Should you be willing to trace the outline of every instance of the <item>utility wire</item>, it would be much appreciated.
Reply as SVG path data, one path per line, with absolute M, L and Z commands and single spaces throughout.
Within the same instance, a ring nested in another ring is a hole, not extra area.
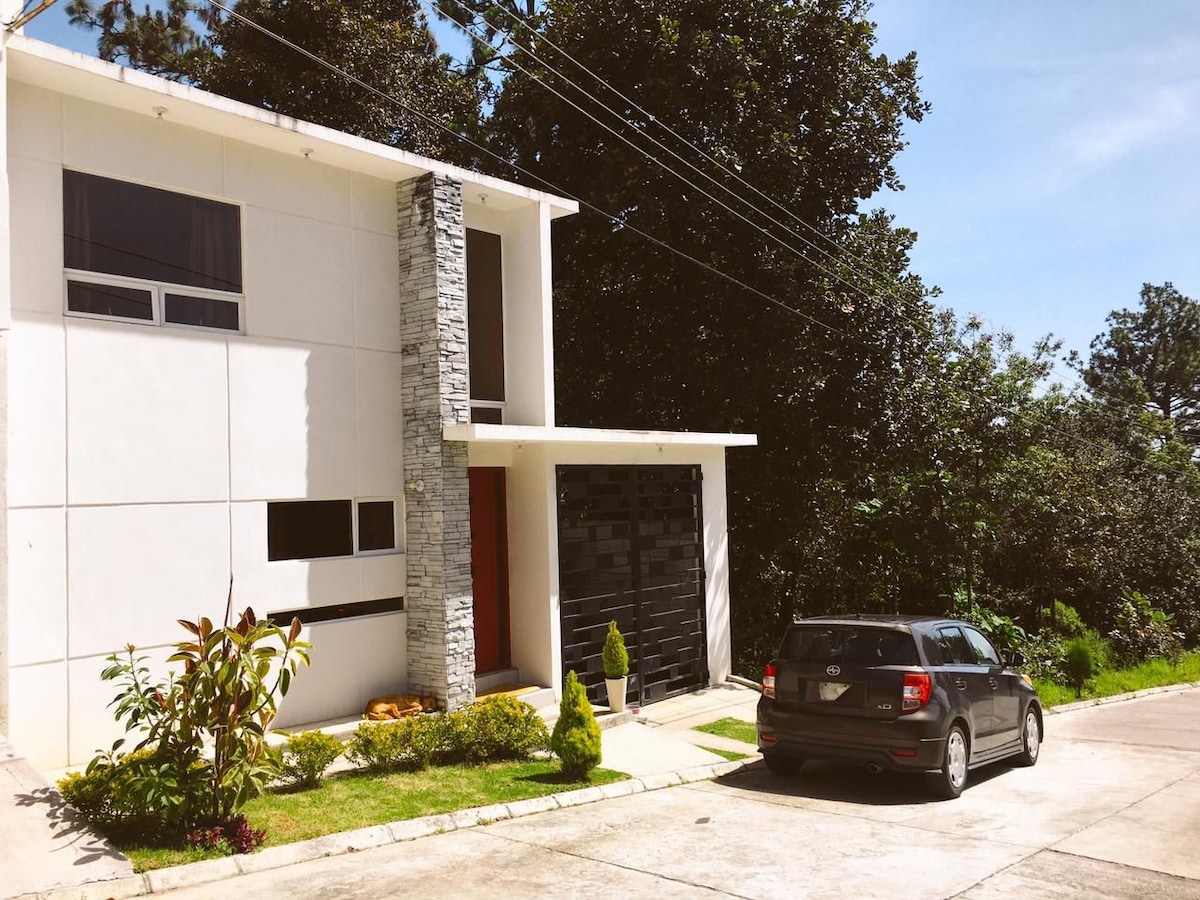
M 512 30 L 499 30 L 504 42 L 517 48 L 564 82 L 683 163 L 710 182 L 830 260 L 833 264 L 846 265 L 856 277 L 865 280 L 874 290 L 892 295 L 899 302 L 920 304 L 927 301 L 902 294 L 886 281 L 889 276 L 873 264 L 806 221 L 800 216 L 759 189 L 637 103 L 545 35 L 536 31 L 523 19 L 494 0 L 488 10 L 497 10 L 531 34 L 527 47 L 519 42 Z M 636 122 L 627 118 L 548 63 L 532 49 L 534 39 L 542 41 L 643 116 L 648 122 L 652 122 L 774 207 L 782 211 L 801 226 L 831 245 L 836 252 L 885 280 L 882 286 L 872 278 L 800 234 L 764 211 L 658 141 Z M 1088 387 L 1078 373 L 1066 374 L 1049 360 L 1046 364 L 1049 371 L 1063 378 L 1068 390 Z M 538 77 L 512 61 L 511 56 L 507 60 L 521 71 L 582 112 L 580 108 Z M 1134 402 L 1107 392 L 1089 389 L 1092 394 L 1114 400 L 1132 409 L 1145 409 Z M 920 328 L 930 329 L 928 323 L 914 318 L 897 306 L 893 310 Z M 469 16 L 473 26 L 480 18 L 461 0 L 452 1 Z M 974 313 L 974 318 L 986 324 L 995 332 L 1007 332 L 1004 328 Z M 491 46 L 462 23 L 456 23 L 471 37 L 482 45 Z M 1115 421 L 1123 421 L 1120 417 L 1106 410 L 1100 410 L 1101 414 L 1111 417 Z M 653 159 L 651 155 L 622 137 L 633 148 Z M 610 128 L 585 112 L 592 119 L 615 134 Z M 801 257 L 812 264 L 811 260 L 798 253 Z M 695 185 L 677 176 L 696 189 Z M 431 6 L 436 15 L 437 9 Z
M 530 171 L 421 111 L 409 106 L 399 99 L 376 88 L 349 72 L 215 0 L 205 0 L 209 4 L 295 51 L 321 66 L 471 146 L 486 155 L 545 186 L 549 191 L 573 200 L 585 208 L 609 220 L 620 230 L 629 230 L 669 252 L 696 265 L 727 282 L 739 287 L 796 316 L 873 352 L 878 352 L 879 348 L 784 302 L 630 224 L 581 198 L 573 196 L 545 178 Z M 1149 460 L 1138 459 L 1120 450 L 1062 430 L 1042 421 L 1043 427 L 1069 440 L 1106 454 L 1113 452 L 1149 469 L 1160 473 L 1167 466 L 1153 466 Z M 971 394 L 1010 416 L 1031 419 L 1030 415 L 973 389 L 949 385 L 950 389 L 961 394 Z M 860 287 L 852 288 L 870 298 Z

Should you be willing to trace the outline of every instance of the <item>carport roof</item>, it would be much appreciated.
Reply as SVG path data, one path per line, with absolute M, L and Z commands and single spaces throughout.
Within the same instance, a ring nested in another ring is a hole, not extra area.
M 644 445 L 709 446 L 732 447 L 756 446 L 758 442 L 757 434 L 650 431 L 564 427 L 478 424 L 444 425 L 443 434 L 444 440 L 471 443 L 515 444 Z

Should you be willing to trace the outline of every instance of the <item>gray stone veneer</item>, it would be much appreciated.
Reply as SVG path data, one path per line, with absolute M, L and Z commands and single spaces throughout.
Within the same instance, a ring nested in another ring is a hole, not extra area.
M 449 710 L 474 701 L 475 677 L 467 444 L 442 440 L 443 425 L 469 422 L 465 245 L 460 181 L 430 174 L 397 185 L 402 355 L 403 463 L 405 484 L 421 483 L 421 489 L 405 489 L 406 549 L 407 668 L 409 691 L 434 695 Z

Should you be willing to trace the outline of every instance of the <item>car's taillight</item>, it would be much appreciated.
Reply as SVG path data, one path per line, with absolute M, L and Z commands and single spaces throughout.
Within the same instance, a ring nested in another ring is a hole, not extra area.
M 928 704 L 932 689 L 932 678 L 927 672 L 905 673 L 902 697 L 902 711 L 907 712 L 918 710 Z
M 775 699 L 776 694 L 775 686 L 776 684 L 776 666 L 772 663 L 765 666 L 762 682 L 762 693 L 764 697 Z

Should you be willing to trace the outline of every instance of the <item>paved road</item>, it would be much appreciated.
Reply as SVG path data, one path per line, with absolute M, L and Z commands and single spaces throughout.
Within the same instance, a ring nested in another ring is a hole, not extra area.
M 1200 898 L 1200 689 L 1050 716 L 1042 759 L 1033 770 L 999 765 L 972 773 L 972 784 L 958 801 L 928 801 L 919 776 L 879 775 L 811 763 L 797 781 L 781 781 L 762 771 L 548 813 L 251 876 L 170 895 L 178 900 L 231 894 L 265 900 L 301 897 L 375 898 L 407 894 L 425 897 L 662 897 L 963 898 L 969 900 L 1025 898 Z

